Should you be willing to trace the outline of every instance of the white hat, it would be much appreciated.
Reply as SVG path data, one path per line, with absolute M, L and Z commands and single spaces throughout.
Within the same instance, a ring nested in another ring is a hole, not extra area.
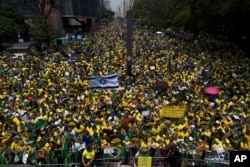
M 193 124 L 189 126 L 191 127 L 189 128 L 195 128 L 195 125 Z
M 182 142 L 185 140 L 183 139 L 177 139 L 176 141 L 177 143 Z
M 193 141 L 193 137 L 191 135 L 189 138 L 189 141 Z
M 216 120 L 215 124 L 216 122 L 216 124 L 220 124 L 219 120 Z

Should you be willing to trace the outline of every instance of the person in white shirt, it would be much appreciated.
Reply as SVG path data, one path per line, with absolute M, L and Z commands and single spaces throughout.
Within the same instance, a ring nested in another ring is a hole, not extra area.
M 80 162 L 82 153 L 83 151 L 86 147 L 85 143 L 80 139 L 82 138 L 79 138 L 75 140 L 73 138 L 70 142 L 70 149 L 72 157 L 73 163 L 75 163 Z

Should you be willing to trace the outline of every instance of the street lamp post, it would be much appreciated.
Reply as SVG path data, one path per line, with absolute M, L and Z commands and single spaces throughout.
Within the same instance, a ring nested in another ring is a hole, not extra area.
M 23 39 L 21 37 L 20 32 L 18 32 L 18 41 L 19 43 L 23 43 Z
M 20 37 L 20 32 L 18 32 L 18 42 L 20 43 L 21 42 Z

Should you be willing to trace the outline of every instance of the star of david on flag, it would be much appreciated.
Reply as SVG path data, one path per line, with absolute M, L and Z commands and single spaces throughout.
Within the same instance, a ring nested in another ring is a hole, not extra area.
M 104 76 L 97 76 L 89 77 L 87 78 L 88 82 L 89 85 L 91 89 L 115 89 L 119 88 L 118 78 L 118 74 L 116 74 L 118 73 Z

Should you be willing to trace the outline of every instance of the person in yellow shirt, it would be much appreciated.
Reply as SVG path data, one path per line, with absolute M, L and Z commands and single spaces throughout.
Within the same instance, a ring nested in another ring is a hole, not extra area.
M 106 121 L 105 125 L 102 126 L 102 130 L 103 132 L 108 134 L 108 135 L 112 134 L 113 130 L 112 124 L 108 121 Z
M 152 127 L 151 132 L 152 136 L 155 137 L 160 133 L 161 129 L 161 127 L 160 126 L 156 124 L 156 125 Z
M 189 137 L 190 136 L 190 132 L 189 132 L 187 127 L 185 127 L 180 131 L 179 130 L 177 136 L 178 134 L 178 139 L 184 139 L 185 137 Z
M 106 140 L 108 139 L 102 139 L 101 144 L 101 148 L 103 148 L 103 149 L 107 147 L 110 147 L 110 143 Z
M 228 126 L 233 125 L 234 122 L 230 116 L 227 116 L 225 120 L 224 119 L 224 124 Z
M 93 127 L 91 125 L 87 125 L 86 130 L 87 132 L 88 130 L 89 135 L 92 136 L 93 136 L 94 132 Z
M 216 120 L 214 125 L 212 127 L 212 132 L 214 133 L 219 131 L 220 129 L 223 130 L 222 125 L 221 127 L 221 122 L 218 120 Z
M 209 128 L 202 128 L 201 136 L 206 136 L 204 137 L 210 138 L 212 134 L 212 133 Z
M 224 150 L 222 142 L 219 138 L 215 138 L 212 142 L 211 146 L 211 150 L 214 152 L 220 153 L 225 151 Z
M 250 151 L 250 142 L 245 136 L 242 141 L 240 143 L 240 150 Z
M 23 151 L 23 149 L 21 145 L 20 144 L 20 138 L 21 140 L 20 136 L 15 136 L 14 139 L 14 141 L 12 142 L 10 147 L 12 152 L 16 155 L 17 155 Z
M 92 167 L 94 165 L 95 155 L 96 154 L 94 148 L 93 150 L 91 145 L 88 145 L 86 149 L 83 151 L 82 156 L 82 163 L 83 167 Z
M 151 143 L 149 142 L 147 137 L 143 137 L 141 140 L 139 150 L 139 155 L 142 156 L 149 156 L 150 155 Z
M 50 152 L 51 151 L 51 147 L 49 143 L 47 143 L 49 142 L 45 143 L 44 147 L 42 147 L 42 151 L 43 150 L 46 152 Z
M 209 144 L 205 141 L 200 138 L 196 144 L 197 159 L 198 158 L 202 158 L 206 150 L 209 150 Z

